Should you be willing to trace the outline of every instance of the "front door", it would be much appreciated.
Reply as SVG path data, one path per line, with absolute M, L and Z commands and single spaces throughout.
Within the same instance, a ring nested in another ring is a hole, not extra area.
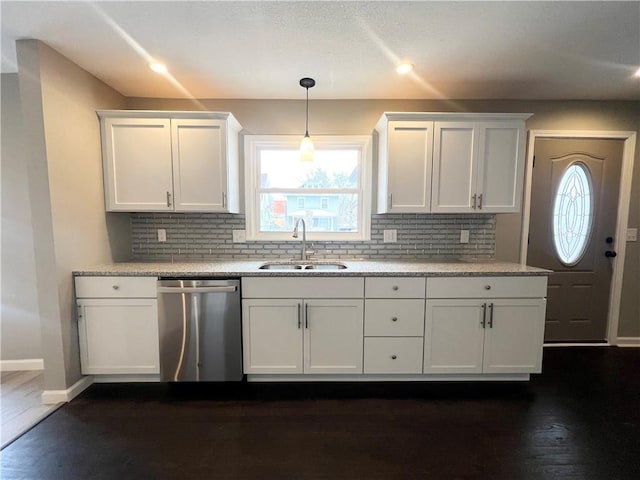
M 585 342 L 606 340 L 606 335 L 612 268 L 613 247 L 616 225 L 623 146 L 622 140 L 540 138 L 535 141 L 532 182 L 530 231 L 527 261 L 529 265 L 554 270 L 549 279 L 545 342 Z

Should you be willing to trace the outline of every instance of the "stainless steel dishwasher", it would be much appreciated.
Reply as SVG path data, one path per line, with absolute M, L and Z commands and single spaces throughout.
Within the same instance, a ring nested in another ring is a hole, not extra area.
M 160 349 L 160 381 L 178 382 L 217 381 L 242 381 L 242 354 L 240 284 L 240 280 L 160 279 L 158 283 L 158 302 Z

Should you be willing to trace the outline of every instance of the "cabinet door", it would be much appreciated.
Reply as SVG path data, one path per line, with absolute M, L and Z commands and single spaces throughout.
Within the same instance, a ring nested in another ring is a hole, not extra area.
M 520 208 L 522 193 L 524 173 L 524 122 L 489 122 L 479 124 L 478 172 L 476 191 L 478 195 L 477 202 L 478 212 L 497 213 L 517 212 Z
M 363 365 L 363 300 L 309 300 L 305 302 L 304 357 L 304 373 L 362 373 Z
M 541 373 L 543 341 L 546 299 L 501 299 L 488 301 L 487 324 L 485 331 L 484 362 L 483 373 Z
M 302 346 L 303 342 L 302 301 L 293 299 L 255 299 L 242 301 L 243 316 L 242 320 L 243 330 L 243 349 L 244 373 L 302 373 Z
M 102 123 L 103 159 L 105 186 L 106 211 L 162 211 L 173 210 L 173 197 L 170 123 L 169 119 L 139 118 L 104 118 Z
M 226 122 L 221 120 L 187 119 L 172 119 L 171 123 L 173 168 L 173 182 L 175 198 L 175 211 L 227 212 L 227 168 L 225 142 L 226 134 Z
M 159 374 L 159 348 L 157 303 L 156 299 L 83 299 L 78 301 L 79 312 L 78 317 L 81 363 L 82 374 Z
M 482 324 L 484 314 L 482 305 L 485 301 L 463 299 L 426 300 L 425 340 L 424 357 L 424 373 L 482 373 L 484 331 Z
M 476 189 L 477 164 L 476 159 L 477 143 L 477 130 L 473 122 L 436 122 L 434 128 L 434 144 L 432 190 L 431 212 L 465 213 L 474 212 L 473 196 Z
M 389 121 L 388 126 L 388 133 L 386 209 L 378 213 L 421 213 L 430 212 L 433 128 L 433 122 L 417 121 Z

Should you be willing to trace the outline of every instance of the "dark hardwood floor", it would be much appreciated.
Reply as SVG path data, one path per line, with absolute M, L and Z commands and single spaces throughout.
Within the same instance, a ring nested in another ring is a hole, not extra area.
M 492 383 L 292 384 L 147 385 L 97 384 L 2 450 L 0 477 L 4 480 L 147 479 L 372 479 L 640 479 L 640 348 L 545 348 L 543 374 L 534 376 L 529 383 Z

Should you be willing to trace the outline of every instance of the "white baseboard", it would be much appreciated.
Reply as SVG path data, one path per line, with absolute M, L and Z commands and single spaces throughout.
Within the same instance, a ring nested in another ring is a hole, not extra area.
M 73 385 L 65 390 L 45 390 L 42 394 L 41 399 L 43 404 L 55 404 L 65 402 L 69 402 L 87 388 L 93 383 L 93 377 L 89 376 L 84 376 Z
M 39 359 L 34 359 L 10 360 L 0 360 L 0 371 L 4 372 L 9 371 L 25 371 L 40 370 L 44 370 L 44 363 L 43 359 Z
M 617 346 L 622 347 L 640 347 L 640 337 L 617 337 L 616 342 L 617 342 Z

